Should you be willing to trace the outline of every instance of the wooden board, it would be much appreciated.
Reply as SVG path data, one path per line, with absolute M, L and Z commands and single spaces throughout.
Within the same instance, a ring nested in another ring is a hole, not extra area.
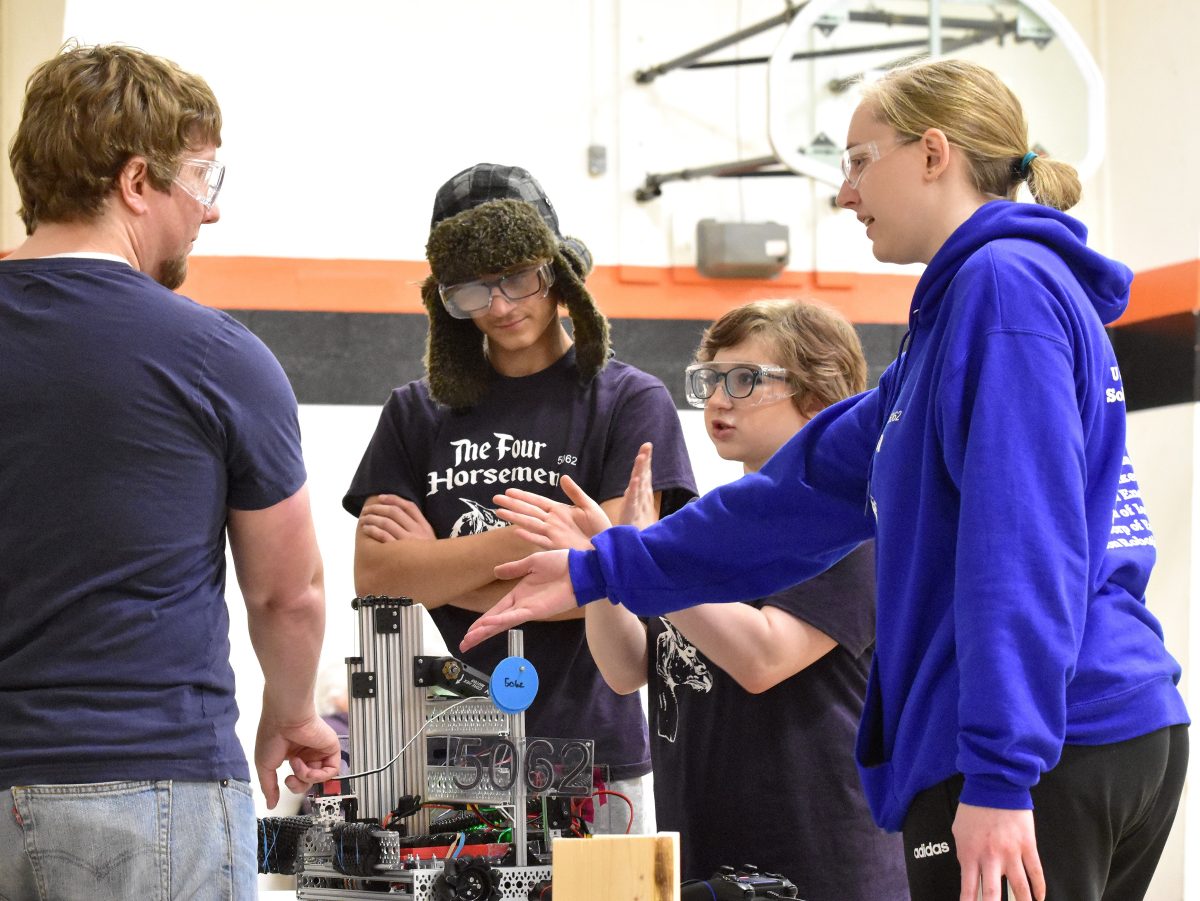
M 679 833 L 661 833 L 656 835 L 601 835 L 585 839 L 554 839 L 552 853 L 553 897 L 567 901 L 680 901 Z

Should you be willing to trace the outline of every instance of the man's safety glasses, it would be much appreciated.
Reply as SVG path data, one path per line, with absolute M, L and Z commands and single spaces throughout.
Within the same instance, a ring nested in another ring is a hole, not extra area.
M 225 168 L 224 164 L 218 161 L 197 159 L 183 159 L 179 171 L 173 180 L 183 191 L 196 200 L 207 210 L 211 210 L 216 201 L 222 185 Z
M 695 363 L 686 368 L 685 391 L 688 402 L 693 406 L 703 408 L 720 384 L 730 400 L 749 401 L 739 406 L 754 406 L 778 401 L 794 396 L 796 391 L 788 379 L 789 371 L 777 365 L 742 362 L 725 362 L 721 363 Z
M 554 274 L 550 262 L 542 262 L 533 266 L 521 269 L 493 280 L 478 280 L 450 286 L 438 285 L 439 294 L 446 309 L 454 318 L 467 319 L 481 311 L 488 310 L 496 289 L 509 301 L 520 301 L 535 296 L 545 297 L 554 282 Z

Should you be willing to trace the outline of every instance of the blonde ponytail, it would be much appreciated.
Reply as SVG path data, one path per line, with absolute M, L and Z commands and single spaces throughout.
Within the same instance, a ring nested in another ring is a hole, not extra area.
M 1074 167 L 1066 163 L 1044 157 L 1037 157 L 1030 162 L 1025 179 L 1026 183 L 1036 203 L 1062 211 L 1068 210 L 1079 202 L 1082 190 L 1078 175 Z

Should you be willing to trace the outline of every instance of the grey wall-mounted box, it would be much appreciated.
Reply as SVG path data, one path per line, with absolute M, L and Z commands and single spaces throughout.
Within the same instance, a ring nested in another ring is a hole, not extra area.
M 703 276 L 717 278 L 774 278 L 785 268 L 789 259 L 790 249 L 788 226 L 772 222 L 721 222 L 714 219 L 702 219 L 697 224 L 696 240 L 697 252 L 697 269 Z

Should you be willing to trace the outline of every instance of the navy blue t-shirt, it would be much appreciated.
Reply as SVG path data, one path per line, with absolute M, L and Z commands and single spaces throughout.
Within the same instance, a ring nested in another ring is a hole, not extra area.
M 789 877 L 806 901 L 898 901 L 909 898 L 901 837 L 883 832 L 872 820 L 855 766 L 854 747 L 875 638 L 873 544 L 867 543 L 817 577 L 753 604 L 757 607 L 772 606 L 792 614 L 833 638 L 839 645 L 805 669 L 761 694 L 749 694 L 662 617 L 649 619 L 648 677 L 657 828 L 681 833 L 681 873 L 684 879 L 707 879 L 721 865 L 751 864 Z
M 92 259 L 51 258 L 0 262 L 0 706 L 0 721 L 9 740 L 0 745 L 0 786 L 121 780 L 250 778 L 245 756 L 233 729 L 237 718 L 225 599 L 225 530 L 228 508 L 261 510 L 293 495 L 305 482 L 294 393 L 277 362 L 261 342 L 229 316 L 180 297 L 124 263 Z
M 598 503 L 622 495 L 639 447 L 646 440 L 654 444 L 653 485 L 662 494 L 663 515 L 679 507 L 696 493 L 677 412 L 667 390 L 657 378 L 614 360 L 587 384 L 581 384 L 573 350 L 542 372 L 519 378 L 496 376 L 482 402 L 467 411 L 453 411 L 432 401 L 424 379 L 396 388 L 383 409 L 377 428 L 343 503 L 356 517 L 367 497 L 383 493 L 400 495 L 418 504 L 440 539 L 473 534 L 505 526 L 495 515 L 491 497 L 513 486 L 569 503 L 557 480 L 567 473 Z M 526 715 L 526 733 L 531 737 L 593 738 L 596 764 L 608 766 L 610 779 L 627 778 L 650 771 L 646 726 L 638 695 L 618 696 L 604 682 L 588 650 L 582 619 L 568 621 L 531 623 L 524 626 L 525 655 L 539 671 L 540 692 Z M 478 613 L 446 604 L 429 612 L 449 648 L 455 649 Z M 492 640 L 460 656 L 468 663 L 488 674 L 507 653 L 504 640 Z

